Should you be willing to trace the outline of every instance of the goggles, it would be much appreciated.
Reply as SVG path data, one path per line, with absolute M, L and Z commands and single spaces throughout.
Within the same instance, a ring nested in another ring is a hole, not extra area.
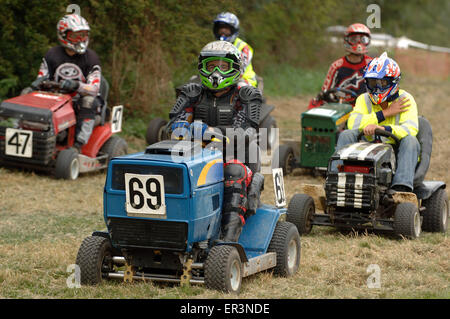
M 202 61 L 202 71 L 208 75 L 212 74 L 213 72 L 217 71 L 222 74 L 227 74 L 233 71 L 233 68 L 232 68 L 234 61 L 227 58 L 211 57 Z
M 346 41 L 352 45 L 354 45 L 360 43 L 364 45 L 368 45 L 370 42 L 370 37 L 366 35 L 362 34 L 353 34 L 346 37 Z
M 365 81 L 369 89 L 374 89 L 378 88 L 382 90 L 384 90 L 390 87 L 395 83 L 394 79 L 390 78 L 377 79 L 373 78 L 366 78 Z
M 84 42 L 88 40 L 89 36 L 89 31 L 77 31 L 79 32 L 68 31 L 67 33 L 67 37 L 66 37 L 70 42 L 75 43 Z

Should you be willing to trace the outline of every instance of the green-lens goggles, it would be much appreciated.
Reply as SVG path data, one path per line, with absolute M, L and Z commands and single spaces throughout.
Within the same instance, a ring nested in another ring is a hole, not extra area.
M 202 61 L 202 70 L 205 74 L 209 75 L 216 71 L 224 75 L 228 74 L 234 71 L 234 62 L 232 59 L 219 57 L 209 57 L 211 58 L 207 58 Z

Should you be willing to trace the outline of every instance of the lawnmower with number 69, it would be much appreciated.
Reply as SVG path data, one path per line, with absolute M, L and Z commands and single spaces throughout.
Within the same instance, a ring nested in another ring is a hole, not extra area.
M 205 284 L 207 288 L 239 294 L 243 277 L 272 268 L 274 273 L 286 276 L 294 275 L 299 267 L 300 257 L 300 237 L 294 224 L 281 220 L 287 209 L 260 204 L 255 214 L 248 217 L 237 242 L 220 241 L 222 209 L 224 205 L 224 168 L 222 152 L 215 143 L 226 138 L 217 133 L 209 137 L 203 136 L 203 140 L 166 140 L 151 145 L 143 152 L 113 158 L 109 164 L 104 191 L 104 219 L 107 227 L 107 231 L 97 231 L 83 241 L 79 249 L 76 261 L 81 273 L 81 284 L 97 284 L 106 279 L 116 278 L 124 281 L 145 280 L 180 283 L 184 285 L 193 284 Z M 278 199 L 284 201 L 281 175 L 276 176 Z
M 87 144 L 82 147 L 80 152 L 73 147 L 75 136 L 76 117 L 73 107 L 72 96 L 60 88 L 60 82 L 44 81 L 40 84 L 39 90 L 3 101 L 0 105 L 0 165 L 13 166 L 53 172 L 57 178 L 73 180 L 77 178 L 80 173 L 98 170 L 106 168 L 109 160 L 113 157 L 127 153 L 127 143 L 122 138 L 112 135 L 121 130 L 123 106 L 117 106 L 112 109 L 111 123 L 107 121 L 110 112 L 107 105 L 108 85 L 107 81 L 102 78 L 98 100 L 98 107 L 94 129 Z

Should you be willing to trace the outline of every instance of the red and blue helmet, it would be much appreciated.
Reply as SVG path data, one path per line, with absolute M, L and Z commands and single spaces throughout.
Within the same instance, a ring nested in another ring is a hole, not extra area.
M 235 14 L 228 12 L 223 12 L 218 14 L 214 20 L 213 25 L 213 32 L 217 40 L 227 41 L 233 43 L 238 36 L 239 32 L 239 20 Z M 218 33 L 219 29 L 224 26 L 230 28 L 231 34 L 228 36 L 224 36 Z
M 399 82 L 401 78 L 401 72 L 397 62 L 387 56 L 385 51 L 381 56 L 373 59 L 367 67 L 364 74 L 364 78 L 369 96 L 374 104 L 379 104 L 387 100 L 389 101 L 394 95 L 396 95 L 399 89 Z

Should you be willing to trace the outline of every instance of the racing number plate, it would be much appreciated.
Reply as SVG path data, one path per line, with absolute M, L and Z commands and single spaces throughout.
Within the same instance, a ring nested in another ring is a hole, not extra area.
M 272 170 L 275 195 L 276 207 L 278 208 L 285 207 L 286 205 L 286 199 L 284 186 L 283 173 L 282 168 L 277 168 Z
M 9 128 L 7 127 L 5 137 L 5 154 L 11 156 L 31 158 L 33 153 L 33 132 L 29 130 L 24 130 Z
M 111 124 L 111 131 L 112 133 L 116 133 L 121 132 L 122 128 L 123 108 L 122 104 L 118 106 L 114 106 L 112 109 Z
M 164 191 L 164 180 L 162 175 L 144 175 L 125 173 L 125 180 L 126 202 L 126 211 L 129 216 L 137 216 L 159 218 L 166 218 L 165 192 Z

